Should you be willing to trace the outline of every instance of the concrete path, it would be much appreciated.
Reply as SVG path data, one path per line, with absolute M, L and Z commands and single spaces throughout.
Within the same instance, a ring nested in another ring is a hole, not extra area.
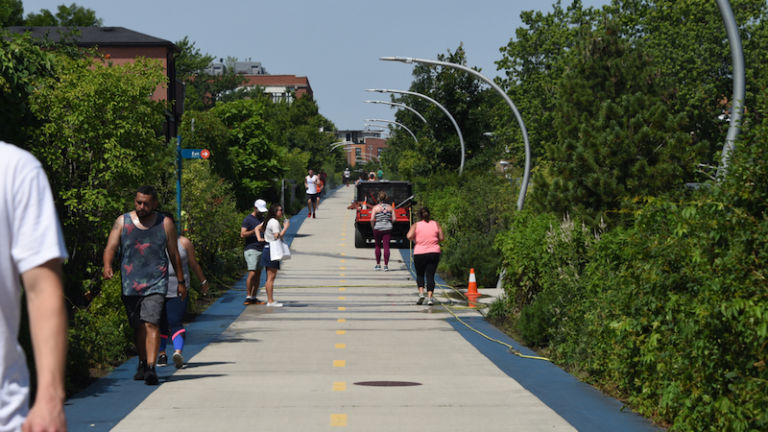
M 346 208 L 352 198 L 353 187 L 339 189 L 322 203 L 316 219 L 295 218 L 292 259 L 283 263 L 276 282 L 276 299 L 286 307 L 240 306 L 245 287 L 237 287 L 188 327 L 191 342 L 185 350 L 188 364 L 177 372 L 171 366 L 161 369 L 162 384 L 154 388 L 129 379 L 135 367 L 135 358 L 99 384 L 68 402 L 70 430 L 165 431 L 312 431 L 335 430 L 376 431 L 487 431 L 654 430 L 651 425 L 640 417 L 620 410 L 622 404 L 603 396 L 547 362 L 516 358 L 503 346 L 490 342 L 449 315 L 442 306 L 416 306 L 416 289 L 402 252 L 393 249 L 390 272 L 373 272 L 373 249 L 354 249 L 354 212 Z M 475 311 L 456 307 L 457 314 L 483 332 L 514 343 L 481 320 Z

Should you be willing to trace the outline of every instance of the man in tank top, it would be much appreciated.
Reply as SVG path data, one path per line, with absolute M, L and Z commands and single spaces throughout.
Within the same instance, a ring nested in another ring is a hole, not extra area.
M 103 277 L 110 280 L 114 275 L 111 263 L 120 249 L 120 271 L 122 286 L 122 296 L 128 317 L 129 323 L 134 330 L 136 347 L 139 355 L 139 366 L 133 379 L 144 380 L 147 385 L 156 385 L 158 380 L 155 368 L 160 338 L 159 326 L 163 311 L 168 284 L 168 261 L 166 251 L 177 274 L 183 274 L 182 266 L 178 250 L 176 230 L 172 220 L 156 211 L 159 205 L 156 190 L 150 186 L 142 186 L 137 191 L 134 202 L 135 209 L 117 218 L 110 233 L 103 256 Z M 186 280 L 178 279 L 178 292 L 181 297 L 186 296 Z

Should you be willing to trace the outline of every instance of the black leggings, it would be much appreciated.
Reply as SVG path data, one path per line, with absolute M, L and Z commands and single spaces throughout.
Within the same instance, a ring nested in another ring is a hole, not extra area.
M 418 287 L 425 287 L 425 277 L 426 275 L 426 287 L 428 292 L 433 292 L 435 287 L 434 277 L 440 258 L 441 253 L 427 253 L 423 254 L 413 255 L 414 264 L 416 272 L 416 279 Z

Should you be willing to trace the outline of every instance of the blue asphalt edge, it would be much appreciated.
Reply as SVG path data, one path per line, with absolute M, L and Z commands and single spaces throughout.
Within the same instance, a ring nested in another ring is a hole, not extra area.
M 506 346 L 489 340 L 470 329 L 455 318 L 446 319 L 459 334 L 490 360 L 501 370 L 538 398 L 579 431 L 634 432 L 657 431 L 662 430 L 643 417 L 633 412 L 621 402 L 580 381 L 551 362 L 540 360 L 521 358 L 510 352 Z M 537 356 L 538 354 L 527 348 L 496 328 L 482 317 L 461 317 L 465 323 L 491 338 L 507 343 L 523 354 Z M 401 255 L 408 269 L 412 274 L 410 249 L 400 249 Z M 448 285 L 437 274 L 435 278 L 437 284 Z
M 138 363 L 136 357 L 132 357 L 116 368 L 106 376 L 99 379 L 82 391 L 70 397 L 64 404 L 69 431 L 109 431 L 132 411 L 158 387 L 145 385 L 143 381 L 134 381 L 133 377 Z M 192 322 L 185 325 L 186 333 L 184 356 L 188 361 L 184 369 L 188 370 L 204 365 L 190 360 L 210 343 L 215 343 L 220 334 L 230 326 L 233 321 L 239 317 L 246 307 L 242 302 L 244 298 L 246 276 L 244 276 Z M 186 374 L 182 377 L 174 375 L 175 368 L 171 365 L 157 368 L 160 383 L 182 379 L 186 380 L 208 377 L 213 375 Z M 285 236 L 285 242 L 290 245 L 309 212 L 306 207 L 290 218 L 290 225 Z M 261 287 L 264 282 L 266 272 L 262 272 Z M 341 186 L 333 190 L 328 196 L 333 195 Z

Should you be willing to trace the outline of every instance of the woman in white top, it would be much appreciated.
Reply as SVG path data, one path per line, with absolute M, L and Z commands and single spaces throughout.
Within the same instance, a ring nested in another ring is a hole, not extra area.
M 284 305 L 275 301 L 273 295 L 273 284 L 280 266 L 280 260 L 271 260 L 269 242 L 283 238 L 290 224 L 289 220 L 285 219 L 281 231 L 279 218 L 283 218 L 283 208 L 278 204 L 272 204 L 269 209 L 263 222 L 257 227 L 256 231 L 258 240 L 267 242 L 261 255 L 262 267 L 266 269 L 267 277 L 265 284 L 265 289 L 267 293 L 267 307 L 281 307 Z

